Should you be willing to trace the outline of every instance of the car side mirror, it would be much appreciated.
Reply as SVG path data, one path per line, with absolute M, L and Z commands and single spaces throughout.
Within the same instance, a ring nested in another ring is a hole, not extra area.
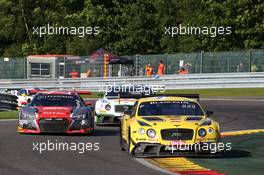
M 124 111 L 124 114 L 129 115 L 131 114 L 131 110 L 129 109 L 128 109 Z
M 209 116 L 214 114 L 214 112 L 212 111 L 207 111 L 206 114 L 208 118 Z

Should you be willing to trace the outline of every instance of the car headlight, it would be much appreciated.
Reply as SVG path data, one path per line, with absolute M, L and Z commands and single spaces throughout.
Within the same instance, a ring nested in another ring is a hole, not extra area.
M 111 108 L 111 105 L 107 104 L 105 107 L 105 108 L 108 112 Z
M 212 128 L 208 128 L 208 132 L 209 134 L 213 134 L 214 133 L 214 129 Z
M 153 138 L 157 135 L 156 134 L 155 130 L 151 129 L 148 129 L 147 132 L 148 137 Z
M 201 137 L 205 137 L 207 134 L 206 130 L 202 128 L 200 130 L 199 128 L 198 135 Z
M 142 135 L 145 133 L 145 129 L 143 128 L 139 128 L 138 131 L 139 134 Z
M 36 119 L 36 114 L 29 114 L 21 113 L 20 119 L 25 120 L 32 120 Z
M 84 115 L 73 115 L 72 118 L 75 119 L 80 120 L 85 119 L 86 115 L 87 114 L 82 114 Z

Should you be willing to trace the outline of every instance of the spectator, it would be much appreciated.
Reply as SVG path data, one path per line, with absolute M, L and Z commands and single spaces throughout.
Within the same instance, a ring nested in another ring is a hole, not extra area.
M 93 76 L 97 77 L 98 76 L 97 73 L 98 75 L 96 68 L 94 68 L 92 72 Z
M 237 67 L 237 72 L 244 72 L 244 66 L 242 62 L 238 64 Z
M 171 74 L 173 71 L 173 67 L 170 63 L 167 68 L 167 74 Z
M 123 71 L 124 75 L 125 76 L 129 76 L 129 71 L 128 67 L 124 67 Z
M 150 63 L 146 66 L 146 76 L 151 77 L 153 73 L 153 69 Z
M 86 73 L 87 78 L 90 77 L 92 77 L 92 70 L 90 68 Z
M 189 72 L 187 73 L 190 73 L 192 68 L 192 64 L 188 63 L 187 63 L 185 64 L 184 65 L 185 69 Z
M 73 68 L 72 72 L 71 72 L 68 74 L 72 77 L 71 78 L 75 79 L 79 77 L 79 72 L 75 70 L 77 69 Z
M 160 63 L 159 63 L 157 75 L 164 75 L 164 72 L 165 68 L 164 64 L 162 60 L 160 60 Z
M 122 76 L 122 72 L 120 68 L 118 71 L 118 77 L 121 77 Z
M 190 73 L 188 71 L 188 70 L 183 67 L 182 66 L 178 72 L 178 74 L 182 75 Z
M 144 76 L 144 69 L 142 68 L 140 68 L 139 72 L 139 76 Z
M 129 74 L 129 76 L 134 76 L 135 74 L 135 68 L 131 66 L 128 68 Z
M 256 64 L 252 64 L 251 68 L 251 72 L 257 72 L 258 69 Z

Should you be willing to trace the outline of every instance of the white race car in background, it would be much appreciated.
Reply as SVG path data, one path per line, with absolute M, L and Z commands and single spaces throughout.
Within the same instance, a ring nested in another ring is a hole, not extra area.
M 32 100 L 35 95 L 39 92 L 43 92 L 48 90 L 38 89 L 40 88 L 35 88 L 33 89 L 6 89 L 6 92 L 17 96 L 18 97 L 17 101 L 18 103 L 18 107 L 20 107 L 25 106 L 28 102 Z
M 136 86 L 131 86 L 122 91 L 118 92 L 116 92 L 113 87 L 111 92 L 107 92 L 105 93 L 103 98 L 100 99 L 96 101 L 95 106 L 95 122 L 97 125 L 112 124 L 119 124 L 120 120 L 123 115 L 124 111 L 129 110 L 130 110 L 137 100 L 138 95 L 147 94 L 143 92 L 141 92 L 141 93 L 128 91 L 135 88 L 136 90 Z

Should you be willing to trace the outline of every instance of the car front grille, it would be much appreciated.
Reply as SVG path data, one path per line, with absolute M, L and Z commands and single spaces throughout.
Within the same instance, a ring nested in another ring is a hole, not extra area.
M 179 128 L 177 129 L 167 129 L 161 130 L 161 136 L 163 140 L 192 140 L 194 131 L 191 129 L 183 129 Z
M 105 124 L 116 124 L 120 123 L 120 119 L 118 117 L 114 116 L 104 116 L 102 120 L 102 123 Z
M 55 119 L 41 119 L 39 120 L 39 124 L 41 132 L 50 133 L 63 133 L 67 131 L 69 124 L 68 120 L 66 119 L 57 119 L 53 118 Z
M 115 108 L 115 112 L 121 112 L 121 113 L 125 111 L 126 110 L 130 109 L 132 106 L 126 105 L 116 105 Z

